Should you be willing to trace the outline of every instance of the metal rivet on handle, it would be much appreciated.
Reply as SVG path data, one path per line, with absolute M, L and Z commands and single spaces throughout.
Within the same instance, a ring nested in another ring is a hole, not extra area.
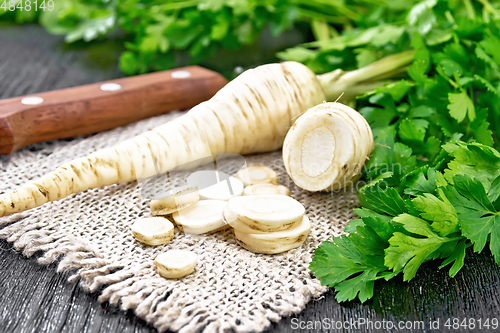
M 122 87 L 120 84 L 114 83 L 105 83 L 100 86 L 100 88 L 101 90 L 106 91 L 117 91 L 123 88 Z
M 172 78 L 181 79 L 187 78 L 191 76 L 191 73 L 187 71 L 175 71 L 171 73 Z
M 44 102 L 44 99 L 40 97 L 34 96 L 30 97 L 26 97 L 21 100 L 21 103 L 27 105 L 35 105 L 40 104 Z

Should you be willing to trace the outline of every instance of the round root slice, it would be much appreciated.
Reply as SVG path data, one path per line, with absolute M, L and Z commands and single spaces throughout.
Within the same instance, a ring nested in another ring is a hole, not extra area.
M 178 188 L 171 191 L 168 196 L 162 198 L 157 200 L 151 200 L 150 205 L 151 212 L 153 216 L 160 215 L 167 215 L 179 210 L 183 209 L 197 202 L 200 198 L 199 193 L 196 187 L 181 187 L 183 188 Z
M 278 184 L 278 174 L 272 169 L 266 166 L 260 165 L 252 166 L 241 170 L 237 173 L 237 177 L 245 184 L 245 186 L 257 184 Z
M 227 201 L 217 200 L 203 200 L 192 205 L 185 209 L 176 212 L 172 214 L 172 217 L 179 228 L 182 231 L 187 234 L 202 234 L 212 232 L 226 227 L 226 223 L 222 220 L 222 215 L 224 208 L 227 204 Z
M 172 279 L 177 278 L 181 278 L 193 272 L 197 262 L 197 255 L 191 251 L 179 250 L 170 250 L 166 252 L 159 254 L 155 259 L 155 263 L 158 273 L 163 277 Z
M 288 188 L 282 185 L 268 184 L 254 184 L 256 185 L 251 185 L 246 187 L 244 191 L 244 195 L 254 195 L 273 194 L 277 194 L 290 196 L 290 192 Z
M 204 170 L 202 171 L 198 171 L 190 175 L 187 179 L 188 184 L 191 186 L 196 186 L 199 190 L 200 198 L 204 200 L 228 200 L 233 197 L 242 195 L 244 190 L 244 185 L 239 179 L 230 176 L 223 172 L 210 170 Z
M 168 219 L 161 217 L 151 217 L 149 218 L 143 218 L 139 219 L 132 225 L 131 229 L 134 236 L 138 241 L 147 245 L 155 246 L 165 244 L 172 240 L 174 237 L 174 226 Z
M 296 200 L 288 196 L 272 194 L 273 195 L 254 195 L 232 198 L 228 203 L 224 210 L 223 220 L 234 228 L 246 233 L 265 233 L 283 230 L 289 228 L 295 223 L 301 220 L 305 212 L 304 206 Z
M 245 233 L 235 229 L 235 236 L 240 245 L 248 250 L 256 253 L 269 254 L 275 254 L 287 251 L 291 249 L 296 248 L 302 245 L 310 232 L 311 226 L 310 222 L 307 216 L 304 216 L 301 222 L 286 230 L 264 234 L 257 234 Z
M 312 191 L 338 190 L 355 177 L 359 177 L 359 173 L 373 147 L 373 136 L 364 118 L 359 115 L 353 116 L 357 112 L 339 103 L 323 103 L 309 110 L 296 121 L 286 136 L 283 148 L 283 157 L 286 170 L 294 182 L 301 188 Z M 349 109 L 349 113 L 345 111 Z

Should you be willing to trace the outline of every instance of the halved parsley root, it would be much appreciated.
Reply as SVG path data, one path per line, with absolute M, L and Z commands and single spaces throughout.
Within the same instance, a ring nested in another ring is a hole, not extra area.
M 302 115 L 294 124 L 286 136 L 283 147 L 283 156 L 284 164 L 288 173 L 297 186 L 310 191 L 326 191 L 337 190 L 360 177 L 362 168 L 374 147 L 373 137 L 370 127 L 366 121 L 359 113 L 347 106 L 340 103 L 323 103 L 312 108 Z
M 409 64 L 414 57 L 411 51 L 392 56 L 353 72 L 338 72 L 317 76 L 305 66 L 296 62 L 288 62 L 266 65 L 246 71 L 219 91 L 215 96 L 193 108 L 185 115 L 117 145 L 68 162 L 39 179 L 28 183 L 14 191 L 0 196 L 0 217 L 34 208 L 50 201 L 58 200 L 72 194 L 98 187 L 145 178 L 172 170 L 178 166 L 210 156 L 215 153 L 227 153 L 246 154 L 273 151 L 281 147 L 286 134 L 295 119 L 308 109 L 328 99 L 337 99 L 343 91 L 355 91 L 359 94 L 382 84 L 370 82 L 384 73 L 390 73 Z M 364 80 L 371 83 L 364 85 Z
M 14 191 L 0 196 L 0 216 L 17 213 L 72 194 L 89 189 L 152 176 L 158 172 L 164 173 L 178 166 L 218 153 L 231 153 L 244 154 L 273 151 L 281 147 L 284 137 L 294 118 L 309 108 L 326 100 L 326 95 L 316 75 L 304 65 L 294 62 L 265 65 L 245 72 L 222 89 L 211 99 L 191 109 L 187 114 L 129 140 L 64 164 L 42 178 L 26 184 Z

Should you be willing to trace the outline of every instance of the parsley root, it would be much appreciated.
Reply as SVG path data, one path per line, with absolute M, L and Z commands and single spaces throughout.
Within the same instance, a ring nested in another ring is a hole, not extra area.
M 365 68 L 350 72 L 338 72 L 334 75 L 325 74 L 318 77 L 307 67 L 297 62 L 288 62 L 266 65 L 246 71 L 227 85 L 208 101 L 202 103 L 192 109 L 186 114 L 174 120 L 112 147 L 97 151 L 86 157 L 81 157 L 62 165 L 40 179 L 27 183 L 13 192 L 0 195 L 0 217 L 24 211 L 41 205 L 47 202 L 61 199 L 72 194 L 90 189 L 152 176 L 172 170 L 176 167 L 218 153 L 231 153 L 244 154 L 274 151 L 281 147 L 286 134 L 295 119 L 306 110 L 326 100 L 327 96 L 338 97 L 343 91 L 336 92 L 333 86 L 339 81 L 339 88 L 348 90 L 350 81 L 345 78 L 352 78 L 352 85 L 360 85 L 364 78 L 366 82 L 380 78 L 381 72 L 389 73 L 412 62 L 413 54 L 405 52 L 380 60 L 381 67 L 377 67 L 377 62 Z M 364 88 L 372 87 L 378 83 L 370 83 Z

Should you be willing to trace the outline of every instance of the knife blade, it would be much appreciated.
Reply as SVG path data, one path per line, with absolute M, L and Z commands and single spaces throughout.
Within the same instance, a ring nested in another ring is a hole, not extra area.
M 123 78 L 76 87 L 0 100 L 0 155 L 5 155 L 32 144 L 40 142 L 71 137 L 104 131 L 149 117 L 180 109 L 188 109 L 210 98 L 228 82 L 221 74 L 196 66 L 190 66 L 177 69 Z

